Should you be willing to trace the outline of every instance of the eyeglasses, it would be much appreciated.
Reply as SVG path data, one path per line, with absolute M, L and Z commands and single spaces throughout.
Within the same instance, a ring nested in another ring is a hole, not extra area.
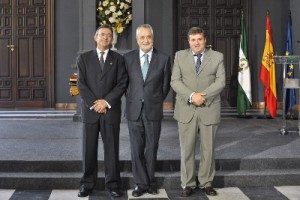
M 99 35 L 101 37 L 105 37 L 112 38 L 112 34 L 108 33 L 109 34 L 102 33 L 98 33 L 95 35 Z

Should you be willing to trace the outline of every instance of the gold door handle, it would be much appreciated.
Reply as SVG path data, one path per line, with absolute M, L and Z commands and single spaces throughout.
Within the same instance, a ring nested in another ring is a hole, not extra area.
M 10 48 L 10 51 L 14 51 L 14 47 L 15 47 L 12 43 L 11 45 L 7 45 L 8 48 Z

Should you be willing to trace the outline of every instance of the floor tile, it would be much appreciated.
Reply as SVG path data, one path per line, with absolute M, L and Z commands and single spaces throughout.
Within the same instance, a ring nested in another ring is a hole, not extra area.
M 3 200 L 9 200 L 10 196 L 11 197 L 15 190 L 0 189 L 0 199 Z
M 275 188 L 290 200 L 300 200 L 300 186 L 277 186 L 279 187 L 275 187 Z

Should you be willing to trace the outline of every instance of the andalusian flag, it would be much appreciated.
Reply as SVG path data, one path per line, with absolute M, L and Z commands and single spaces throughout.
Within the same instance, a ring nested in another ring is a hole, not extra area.
M 238 79 L 238 83 L 237 104 L 237 112 L 240 114 L 245 113 L 247 109 L 251 106 L 252 102 L 251 89 L 251 80 L 249 63 L 247 57 L 247 44 L 246 29 L 245 18 L 243 13 L 242 12 L 241 23 L 240 46 L 239 53 L 239 58 Z
M 291 12 L 288 18 L 286 42 L 286 50 L 285 54 L 286 56 L 291 55 L 293 55 L 292 44 L 292 25 Z M 295 89 L 286 89 L 286 112 L 287 112 L 293 108 L 293 107 L 296 103 L 296 96 Z M 294 78 L 294 68 L 293 64 L 287 64 L 286 75 L 287 78 Z
M 275 68 L 274 53 L 272 41 L 271 24 L 270 26 L 269 12 L 267 13 L 266 26 L 266 38 L 264 50 L 262 58 L 260 74 L 260 79 L 263 84 L 265 88 L 264 95 L 265 105 L 269 112 L 272 118 L 276 118 L 277 108 L 277 102 L 276 81 L 276 73 Z

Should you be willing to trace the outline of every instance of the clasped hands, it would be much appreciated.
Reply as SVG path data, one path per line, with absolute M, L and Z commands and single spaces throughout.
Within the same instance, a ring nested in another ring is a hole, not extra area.
M 192 96 L 191 99 L 191 103 L 195 105 L 196 106 L 203 106 L 205 104 L 206 100 L 204 97 L 207 95 L 204 93 L 199 92 L 195 92 Z
M 100 113 L 106 114 L 108 106 L 105 100 L 104 99 L 101 99 L 97 100 L 94 102 L 93 109 L 95 112 Z

